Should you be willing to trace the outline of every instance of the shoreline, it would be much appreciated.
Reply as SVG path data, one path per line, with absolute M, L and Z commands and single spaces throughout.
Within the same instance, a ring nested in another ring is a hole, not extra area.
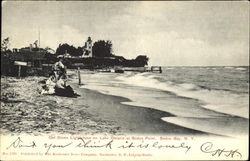
M 127 105 L 120 102 L 132 102 L 128 98 L 100 93 L 100 92 L 88 89 L 80 88 L 77 84 L 70 81 L 69 83 L 72 87 L 76 93 L 80 95 L 77 99 L 75 103 L 80 104 L 84 102 L 90 105 L 90 108 L 86 109 L 90 112 L 94 114 L 98 114 L 99 117 L 113 121 L 121 128 L 122 133 L 127 134 L 167 134 L 190 135 L 215 135 L 195 130 L 183 127 L 170 123 L 166 122 L 161 119 L 164 117 L 174 117 L 174 115 L 170 113 L 151 108 L 139 106 Z M 99 101 L 95 100 L 99 99 Z
M 52 95 L 40 95 L 37 89 L 43 84 L 38 83 L 46 77 L 28 77 L 20 79 L 12 78 L 8 78 L 6 83 L 4 79 L 1 79 L 1 89 L 5 83 L 8 86 L 0 92 L 11 92 L 13 91 L 17 94 L 5 102 L 1 100 L 4 104 L 1 103 L 1 130 L 3 133 L 14 133 L 18 134 L 27 133 L 36 135 L 53 133 L 66 134 L 113 134 L 117 135 L 134 134 L 147 134 L 160 135 L 164 134 L 173 135 L 195 135 L 216 136 L 212 134 L 183 127 L 163 121 L 161 118 L 166 117 L 174 117 L 171 113 L 145 107 L 127 105 L 120 103 L 130 101 L 129 99 L 117 96 L 108 95 L 100 93 L 97 91 L 81 88 L 75 82 L 74 74 L 70 76 L 68 84 L 72 86 L 73 90 L 81 96 L 75 98 L 71 98 Z

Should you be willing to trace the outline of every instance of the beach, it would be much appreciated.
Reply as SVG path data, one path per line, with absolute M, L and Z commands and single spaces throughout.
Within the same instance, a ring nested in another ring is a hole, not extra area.
M 1 128 L 3 133 L 27 133 L 39 135 L 45 133 L 78 134 L 114 134 L 137 133 L 173 133 L 186 134 L 193 133 L 202 134 L 204 133 L 164 123 L 160 118 L 163 117 L 171 116 L 169 113 L 141 107 L 135 107 L 121 104 L 120 102 L 128 101 L 127 99 L 103 94 L 86 89 L 79 89 L 77 84 L 70 83 L 74 89 L 80 96 L 77 98 L 71 98 L 56 96 L 39 94 L 40 87 L 42 84 L 38 82 L 45 79 L 45 77 L 29 77 L 21 79 L 11 78 L 2 78 L 2 86 L 1 95 L 8 96 L 8 100 L 1 100 Z
M 154 88 L 150 86 L 150 82 L 143 82 L 149 86 L 147 87 L 132 85 L 128 83 L 124 83 L 124 78 L 135 77 L 139 78 L 146 75 L 145 81 L 150 73 L 127 73 L 123 74 L 111 73 L 103 73 L 81 70 L 82 85 L 78 85 L 77 70 L 69 70 L 68 73 L 69 78 L 67 84 L 69 84 L 79 96 L 75 98 L 64 97 L 52 95 L 40 95 L 42 83 L 46 78 L 44 77 L 27 77 L 19 79 L 11 77 L 2 77 L 1 82 L 1 131 L 6 134 L 10 133 L 17 134 L 29 133 L 33 135 L 39 135 L 53 133 L 78 135 L 81 134 L 98 134 L 117 135 L 136 134 L 140 135 L 144 134 L 161 135 L 187 135 L 220 136 L 245 135 L 247 134 L 248 119 L 246 118 L 224 113 L 201 107 L 208 105 L 199 99 L 190 98 L 186 96 L 180 96 L 171 92 L 171 90 L 167 91 L 160 88 Z
M 28 77 L 19 79 L 15 78 L 1 78 L 1 89 L 2 98 L 1 103 L 1 130 L 3 134 L 30 134 L 39 135 L 52 133 L 67 134 L 113 134 L 120 135 L 129 133 L 140 134 L 146 133 L 149 134 L 159 134 L 163 133 L 174 134 L 206 134 L 198 131 L 181 127 L 171 124 L 167 124 L 159 118 L 163 117 L 172 116 L 172 115 L 166 112 L 156 110 L 142 107 L 138 107 L 120 104 L 120 102 L 130 101 L 125 98 L 106 95 L 86 89 L 80 89 L 76 83 L 75 85 L 75 75 L 72 75 L 71 81 L 68 82 L 80 96 L 76 98 L 72 98 L 49 95 L 41 95 L 40 92 L 42 84 L 40 82 L 47 78 L 43 77 Z

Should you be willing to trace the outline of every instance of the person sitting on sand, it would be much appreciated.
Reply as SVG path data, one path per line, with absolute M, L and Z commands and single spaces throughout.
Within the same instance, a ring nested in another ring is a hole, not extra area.
M 67 85 L 66 86 L 67 78 L 66 71 L 65 67 L 62 62 L 62 59 L 60 59 L 59 62 L 57 62 L 55 63 L 53 72 L 50 76 L 48 80 L 46 81 L 46 85 L 43 86 L 43 90 L 42 90 L 41 94 L 53 94 L 61 96 L 70 97 L 75 97 L 80 96 L 74 92 L 71 86 Z
M 41 94 L 54 94 L 55 92 L 55 88 L 54 88 L 56 84 L 56 77 L 54 73 L 51 73 L 50 72 L 49 77 L 46 81 L 44 86 L 42 86 L 42 89 Z
M 60 88 L 65 88 L 66 86 L 67 79 L 66 75 L 59 75 L 59 78 L 56 82 L 55 87 Z
M 54 68 L 52 73 L 50 73 L 49 77 L 46 82 L 46 83 L 43 87 L 41 94 L 56 94 L 56 88 L 59 89 L 65 89 L 66 85 L 67 78 L 66 74 L 66 70 L 64 64 L 63 65 L 63 61 L 60 57 L 59 61 L 54 64 Z
M 55 94 L 60 96 L 71 97 L 75 97 L 79 96 L 79 95 L 75 93 L 70 85 L 66 85 L 67 78 L 63 75 L 63 77 L 62 75 L 56 83 L 55 88 Z

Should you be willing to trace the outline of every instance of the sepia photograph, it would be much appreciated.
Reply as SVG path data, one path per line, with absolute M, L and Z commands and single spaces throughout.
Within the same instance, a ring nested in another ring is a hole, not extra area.
M 204 1 L 198 2 L 188 1 L 45 1 L 2 1 L 1 38 L 1 91 L 0 126 L 1 160 L 42 160 L 52 159 L 81 160 L 184 160 L 210 159 L 217 160 L 244 160 L 248 158 L 249 116 L 249 2 L 243 1 Z

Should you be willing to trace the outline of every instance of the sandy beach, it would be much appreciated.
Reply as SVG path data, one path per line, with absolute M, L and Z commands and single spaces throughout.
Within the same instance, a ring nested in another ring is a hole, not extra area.
M 121 104 L 121 102 L 129 102 L 129 100 L 121 97 L 103 94 L 89 89 L 79 88 L 77 81 L 76 73 L 72 70 L 69 74 L 69 78 L 68 82 L 80 96 L 76 98 L 63 97 L 52 95 L 42 95 L 38 92 L 41 90 L 42 82 L 46 77 L 28 77 L 20 79 L 9 77 L 2 77 L 1 82 L 1 130 L 3 134 L 7 134 L 12 133 L 17 134 L 24 133 L 28 133 L 36 135 L 52 133 L 69 134 L 114 134 L 118 135 L 129 134 L 160 134 L 197 135 L 209 135 L 208 133 L 202 132 L 165 122 L 160 118 L 174 116 L 167 112 L 149 108 Z

